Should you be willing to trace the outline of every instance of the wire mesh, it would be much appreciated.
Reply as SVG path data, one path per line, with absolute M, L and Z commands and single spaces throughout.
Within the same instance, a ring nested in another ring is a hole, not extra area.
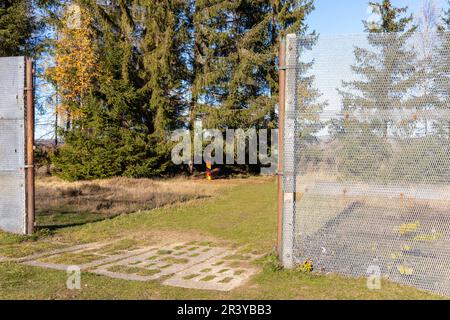
M 10 57 L 6 58 L 0 58 L 0 229 L 6 231 L 17 233 L 25 233 L 26 225 L 25 174 L 24 170 L 25 158 L 25 119 L 24 92 L 25 72 L 24 57 Z
M 289 59 L 287 69 L 295 71 L 295 75 L 287 76 L 286 92 L 286 127 L 284 135 L 284 193 L 294 200 L 292 204 L 284 207 L 283 232 L 293 241 L 283 243 L 283 252 L 293 252 L 291 257 L 282 257 L 286 266 L 298 265 L 311 258 L 315 271 L 336 272 L 346 275 L 363 276 L 374 266 L 380 269 L 383 278 L 450 296 L 450 81 L 450 34 L 438 32 L 426 37 L 419 33 L 381 33 L 331 37 L 299 36 L 287 38 L 287 46 L 295 46 L 295 57 Z

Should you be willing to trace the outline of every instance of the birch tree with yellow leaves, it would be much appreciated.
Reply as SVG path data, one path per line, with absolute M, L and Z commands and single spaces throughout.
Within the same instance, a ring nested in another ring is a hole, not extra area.
M 98 61 L 94 47 L 92 23 L 92 17 L 88 11 L 76 5 L 72 5 L 67 8 L 58 30 L 58 36 L 55 47 L 54 66 L 47 69 L 47 75 L 56 87 L 60 102 L 56 109 L 57 114 L 65 124 L 66 130 L 68 130 L 75 125 L 75 122 L 83 117 L 83 102 L 85 97 L 92 89 L 92 85 L 98 74 Z

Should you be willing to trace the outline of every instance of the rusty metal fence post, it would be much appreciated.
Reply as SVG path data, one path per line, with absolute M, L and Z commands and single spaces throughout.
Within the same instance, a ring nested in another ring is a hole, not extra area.
M 26 230 L 27 234 L 31 234 L 34 232 L 35 210 L 35 190 L 34 145 L 34 119 L 35 115 L 34 108 L 34 77 L 33 60 L 30 58 L 26 58 L 26 91 L 25 89 L 26 96 L 26 128 L 25 132 L 26 142 L 26 199 L 27 217 Z

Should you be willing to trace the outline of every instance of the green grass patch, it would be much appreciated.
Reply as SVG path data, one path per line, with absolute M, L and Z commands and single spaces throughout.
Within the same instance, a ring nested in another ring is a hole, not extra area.
M 416 289 L 382 280 L 382 290 L 367 290 L 367 278 L 352 278 L 334 275 L 321 275 L 280 269 L 277 264 L 264 260 L 259 263 L 260 272 L 254 276 L 244 285 L 229 292 L 198 290 L 165 286 L 157 281 L 131 281 L 92 274 L 88 272 L 82 273 L 82 290 L 68 290 L 66 286 L 67 276 L 65 271 L 45 269 L 9 262 L 0 263 L 0 299 L 190 299 L 332 299 L 437 299 L 441 297 Z M 170 207 L 165 207 L 149 211 L 120 216 L 115 219 L 55 230 L 54 238 L 73 245 L 87 242 L 108 241 L 134 234 L 172 234 L 176 233 L 201 236 L 248 248 L 249 252 L 269 253 L 276 242 L 276 180 L 252 179 L 237 183 L 235 187 L 222 189 L 214 198 L 202 199 Z M 18 237 L 0 232 L 0 246 L 18 244 L 26 246 L 30 243 L 40 243 L 53 237 L 48 235 L 41 235 L 35 238 Z M 124 273 L 120 268 L 134 268 L 127 272 L 160 273 L 157 269 L 153 271 L 136 267 L 117 266 L 116 272 Z M 226 263 L 247 263 L 247 261 L 230 261 Z M 226 265 L 222 260 L 219 265 Z
M 46 252 L 58 249 L 64 248 L 66 246 L 62 244 L 58 244 L 47 242 L 34 242 L 26 241 L 21 243 L 11 244 L 7 244 L 0 247 L 0 256 L 11 258 L 20 258 L 39 253 Z
M 162 259 L 162 261 L 173 264 L 185 264 L 189 262 L 189 259 L 183 258 L 165 257 L 167 258 Z
M 154 255 L 149 257 L 145 260 L 157 260 L 161 258 L 159 255 Z
M 227 277 L 219 281 L 219 283 L 228 283 L 234 279 L 231 277 Z
M 247 255 L 239 254 L 235 254 L 233 255 L 229 255 L 223 258 L 223 259 L 228 260 L 240 260 L 242 261 L 249 260 L 251 257 Z
M 223 273 L 228 271 L 229 270 L 231 269 L 222 269 L 217 272 L 219 273 Z
M 73 265 L 79 265 L 92 262 L 97 260 L 101 260 L 102 258 L 101 256 L 89 253 L 72 253 L 68 252 L 70 253 L 64 253 L 57 255 L 45 258 L 41 258 L 40 260 L 41 262 L 58 264 Z
M 214 275 L 209 275 L 201 279 L 199 280 L 201 281 L 208 282 L 216 278 L 216 276 Z
M 199 276 L 199 274 L 193 274 L 185 276 L 184 275 L 183 279 L 188 280 L 190 280 L 195 278 Z
M 108 271 L 116 273 L 129 274 L 134 274 L 142 276 L 151 276 L 157 274 L 161 272 L 161 270 L 157 269 L 148 269 L 136 267 L 132 267 L 120 265 L 116 265 L 118 266 L 113 266 L 109 268 L 108 267 Z
M 168 255 L 172 253 L 174 251 L 170 250 L 158 250 L 157 253 L 159 255 Z
M 227 263 L 227 267 L 228 266 L 231 268 L 237 268 L 245 266 L 243 265 L 245 264 L 241 261 L 231 261 Z
M 121 252 L 135 249 L 139 247 L 139 243 L 137 240 L 131 239 L 123 239 L 107 245 L 99 249 L 98 252 L 104 254 L 108 254 L 112 255 L 114 254 L 121 253 Z

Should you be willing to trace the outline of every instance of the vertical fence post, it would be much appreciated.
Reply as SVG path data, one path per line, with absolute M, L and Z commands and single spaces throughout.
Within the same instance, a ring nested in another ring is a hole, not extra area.
M 282 181 L 283 177 L 283 141 L 284 125 L 285 103 L 285 75 L 286 71 L 285 67 L 286 63 L 285 56 L 286 50 L 285 39 L 283 38 L 280 43 L 279 50 L 279 96 L 278 119 L 278 157 L 277 180 L 277 194 L 278 192 L 277 203 L 277 251 L 280 258 L 282 254 L 282 228 L 283 206 L 283 200 L 284 202 Z
M 33 72 L 34 74 L 33 65 L 33 60 L 27 57 L 26 62 L 26 137 L 26 199 L 27 207 L 27 234 L 31 234 L 34 232 L 35 210 L 35 184 L 34 161 L 34 93 Z
M 297 67 L 298 63 L 297 44 L 297 37 L 294 33 L 286 36 L 285 79 L 285 107 L 284 120 L 283 149 L 283 200 L 282 233 L 282 249 L 281 260 L 284 267 L 289 268 L 294 267 L 294 256 L 295 222 L 295 207 L 296 185 L 296 171 L 295 173 L 296 164 L 295 149 L 297 113 Z

